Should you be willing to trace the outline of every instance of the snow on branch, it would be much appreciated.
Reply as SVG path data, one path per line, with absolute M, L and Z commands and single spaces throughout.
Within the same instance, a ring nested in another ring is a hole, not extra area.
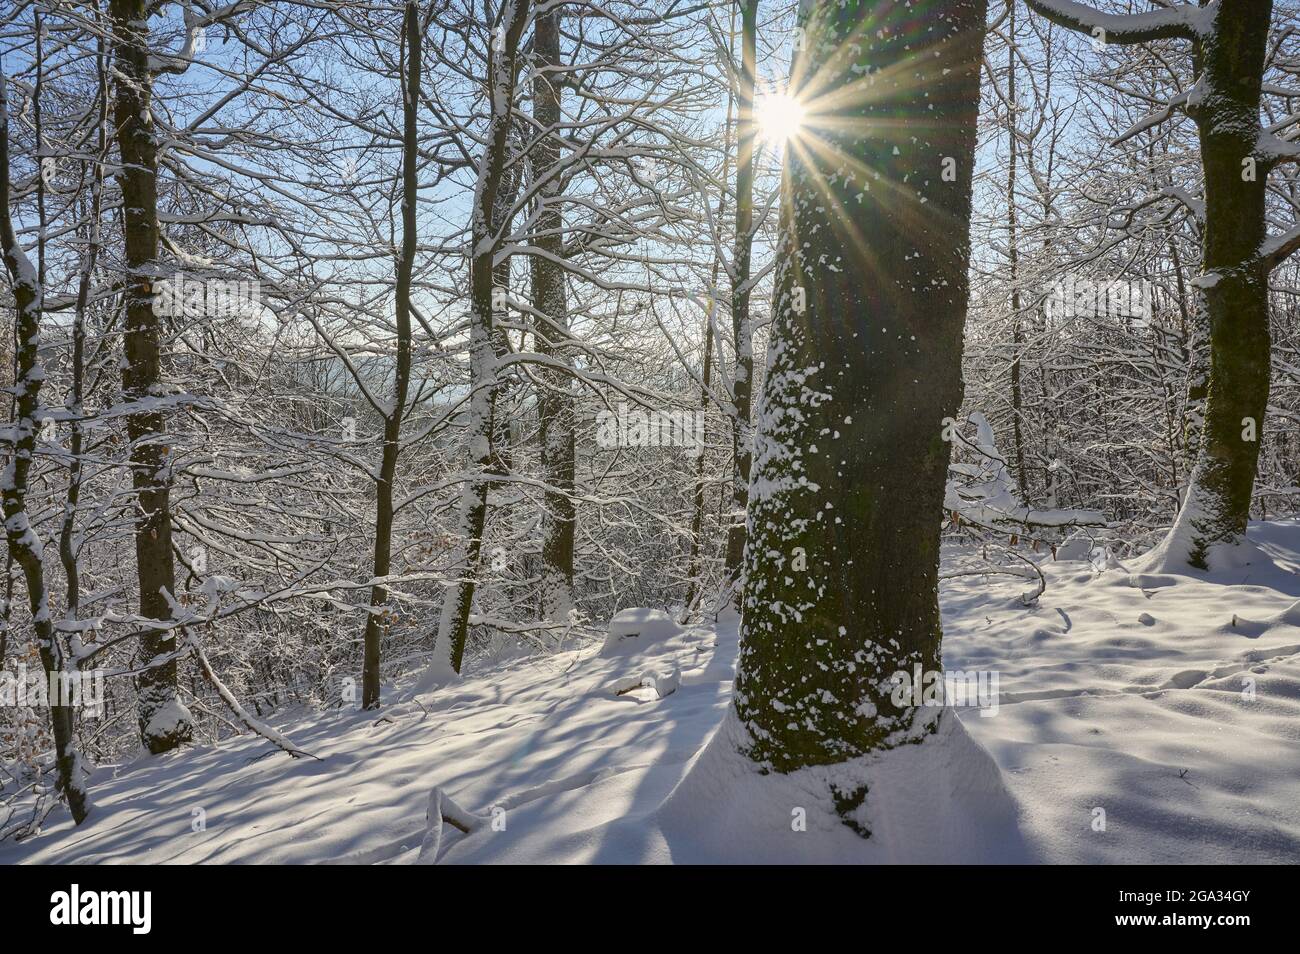
M 1117 146 L 1145 131 L 1169 120 L 1177 110 L 1185 107 L 1195 87 L 1190 89 L 1183 91 L 1168 101 L 1159 109 L 1147 114 L 1121 133 L 1111 142 L 1111 146 Z
M 1256 146 L 1256 153 L 1258 157 L 1273 165 L 1289 161 L 1300 161 L 1300 141 L 1295 141 L 1276 135 L 1275 131 L 1285 127 L 1291 123 L 1289 121 L 1261 131 Z
M 1300 224 L 1286 232 L 1266 240 L 1260 247 L 1260 256 L 1264 261 L 1266 269 L 1270 271 L 1279 265 L 1292 254 L 1300 250 Z
M 1219 0 L 1214 0 L 1203 8 L 1183 4 L 1160 10 L 1137 14 L 1109 14 L 1073 0 L 1026 0 L 1030 8 L 1052 22 L 1069 29 L 1090 35 L 1103 43 L 1126 45 L 1165 39 L 1195 39 L 1211 31 Z
M 1013 532 L 1015 527 L 1059 528 L 1106 525 L 1105 516 L 1098 511 L 1075 509 L 1033 509 L 1021 501 L 1005 460 L 997 448 L 992 427 L 982 413 L 976 411 L 969 414 L 968 421 L 976 426 L 976 434 L 972 441 L 953 428 L 954 440 L 973 452 L 976 459 L 972 462 L 955 461 L 951 464 L 944 505 L 946 510 L 969 522 L 988 528 Z
M 1165 186 L 1160 191 L 1161 196 L 1173 198 L 1179 202 L 1191 214 L 1198 226 L 1203 226 L 1205 222 L 1205 205 L 1204 201 L 1190 194 L 1187 190 L 1177 186 Z
M 184 28 L 184 39 L 182 49 L 173 54 L 166 52 L 162 55 L 148 54 L 149 69 L 156 74 L 168 73 L 175 74 L 184 73 L 205 47 L 205 32 L 209 27 L 222 24 L 241 13 L 254 10 L 257 5 L 255 0 L 235 0 L 230 3 L 211 12 L 195 14 L 191 3 L 184 3 L 182 13 Z

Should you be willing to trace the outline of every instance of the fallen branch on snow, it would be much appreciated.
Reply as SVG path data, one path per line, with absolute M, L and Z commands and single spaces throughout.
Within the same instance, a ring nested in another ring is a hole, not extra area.
M 299 748 L 285 736 L 249 714 L 216 674 L 192 631 L 186 633 L 186 641 L 192 649 L 206 678 L 239 721 L 245 726 L 294 758 L 306 757 L 318 759 L 315 755 Z
M 485 826 L 490 820 L 483 816 L 476 815 L 462 808 L 439 786 L 435 786 L 430 793 L 426 815 L 426 829 L 416 864 L 429 865 L 436 863 L 441 845 L 442 827 L 444 822 L 453 826 L 465 834 L 469 834 Z

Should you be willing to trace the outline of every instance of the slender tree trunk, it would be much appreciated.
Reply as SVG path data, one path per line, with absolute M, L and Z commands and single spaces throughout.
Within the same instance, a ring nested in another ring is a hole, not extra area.
M 739 0 L 741 8 L 742 36 L 742 65 L 738 95 L 738 108 L 735 248 L 731 307 L 736 366 L 734 371 L 732 428 L 734 469 L 732 477 L 731 519 L 728 529 L 725 569 L 733 590 L 733 599 L 738 610 L 742 604 L 744 551 L 746 537 L 745 514 L 748 505 L 750 473 L 753 457 L 753 442 L 750 423 L 753 363 L 752 326 L 750 312 L 750 286 L 753 231 L 753 202 L 756 132 L 754 110 L 756 71 L 756 43 L 758 0 Z
M 471 291 L 470 342 L 471 397 L 469 401 L 467 431 L 471 473 L 462 484 L 458 533 L 462 546 L 453 564 L 460 576 L 446 587 L 434 652 L 433 675 L 445 677 L 447 668 L 458 674 L 461 669 L 479 568 L 492 467 L 493 412 L 497 373 L 493 341 L 493 260 L 502 240 L 495 220 L 496 200 L 507 158 L 517 50 L 529 12 L 529 0 L 505 0 L 499 11 L 489 55 L 488 81 L 491 115 L 472 208 L 470 276 Z
M 380 580 L 391 572 L 391 544 L 394 515 L 394 486 L 400 449 L 402 420 L 408 396 L 411 362 L 411 286 L 418 239 L 416 217 L 418 201 L 418 108 L 421 73 L 422 36 L 417 0 L 407 0 L 403 27 L 405 74 L 402 79 L 403 113 L 402 192 L 402 244 L 397 266 L 395 305 L 397 344 L 393 402 L 384 421 L 384 439 L 379 477 L 376 487 L 376 517 L 373 568 L 373 577 Z M 390 620 L 388 609 L 388 587 L 376 582 L 372 587 L 364 637 L 363 687 L 362 704 L 365 709 L 379 708 L 381 687 L 380 672 L 382 638 Z
M 127 419 L 133 486 L 137 504 L 135 543 L 141 616 L 165 622 L 174 618 L 168 599 L 174 592 L 174 568 L 171 534 L 169 453 L 164 416 L 153 403 L 165 394 L 160 355 L 160 320 L 154 309 L 152 282 L 161 278 L 157 257 L 159 234 L 157 215 L 157 146 L 151 110 L 152 75 L 149 68 L 148 14 L 146 0 L 111 0 L 115 86 L 114 116 L 121 164 L 120 183 L 127 276 L 122 394 L 131 409 Z M 191 741 L 192 716 L 180 701 L 177 690 L 176 639 L 170 630 L 159 629 L 142 636 L 139 651 L 137 718 L 142 741 L 152 754 L 163 753 Z
M 513 412 L 524 383 L 519 367 L 509 364 L 513 350 L 509 335 L 512 255 L 498 256 L 493 266 L 494 313 L 492 338 L 494 357 L 499 372 L 494 388 L 489 489 L 496 488 L 495 500 L 489 499 L 489 509 L 495 509 L 497 533 L 508 545 L 494 549 L 489 558 L 489 568 L 499 590 L 512 605 L 517 603 L 513 581 L 522 574 L 527 579 L 526 554 L 521 554 L 513 544 L 520 496 L 513 490 L 510 478 L 515 470 L 515 437 Z M 509 231 L 523 176 L 522 145 L 517 127 L 512 125 L 502 179 L 496 198 L 492 221 L 500 223 L 504 232 Z
M 706 500 L 705 487 L 705 473 L 707 454 L 702 450 L 696 462 L 696 468 L 687 577 L 689 582 L 684 601 L 684 620 L 691 614 L 701 595 L 700 564 L 701 538 Z M 703 331 L 704 351 L 701 382 L 700 405 L 703 448 L 708 446 L 707 413 L 711 397 L 714 334 L 718 296 L 717 283 L 722 257 L 715 253 L 711 268 L 709 289 L 710 301 L 704 317 Z M 733 145 L 732 126 L 736 98 L 733 86 L 729 83 L 725 116 L 721 178 L 723 184 L 729 180 Z M 728 29 L 727 70 L 731 69 L 734 61 L 735 9 L 733 5 Z M 726 219 L 728 191 L 724 187 L 720 191 L 715 221 L 720 225 Z M 731 541 L 729 531 L 728 546 Z
M 937 598 L 940 520 L 950 448 L 943 438 L 944 423 L 961 405 L 963 329 L 968 302 L 969 226 L 985 0 L 946 0 L 927 8 L 925 32 L 916 32 L 916 8 L 911 3 L 825 0 L 804 7 L 805 52 L 796 56 L 793 85 L 808 107 L 810 131 L 787 146 L 772 353 L 759 420 L 748 522 L 747 578 L 735 699 L 739 747 L 762 766 L 778 772 L 840 761 L 921 738 L 935 727 L 916 706 L 891 701 L 890 678 L 898 670 L 940 669 L 940 619 Z
M 516 498 L 508 480 L 515 467 L 511 411 L 522 384 L 519 368 L 507 364 L 513 352 L 509 334 L 512 255 L 506 254 L 494 258 L 493 271 L 494 312 L 492 337 L 494 357 L 499 370 L 494 389 L 489 488 L 497 488 L 495 507 L 498 533 L 507 541 L 512 540 Z M 522 145 L 518 124 L 512 122 L 500 182 L 494 204 L 492 219 L 503 233 L 509 232 L 513 219 L 513 211 L 523 180 Z M 493 574 L 504 577 L 496 582 L 509 600 L 513 592 L 509 583 L 519 554 L 502 549 L 491 553 L 489 566 Z
M 59 542 L 59 552 L 66 579 L 66 617 L 71 621 L 79 617 L 80 599 L 80 570 L 75 537 L 83 471 L 84 428 L 80 420 L 84 412 L 85 326 L 91 291 L 100 248 L 104 174 L 107 157 L 108 104 L 107 67 L 103 34 L 97 37 L 96 59 L 99 88 L 98 147 L 92 181 L 87 244 L 80 275 L 72 328 L 71 389 L 66 402 L 71 416 L 69 482 Z M 96 7 L 96 21 L 101 18 Z
M 1205 398 L 1208 390 L 1209 364 L 1207 316 L 1204 295 L 1199 287 L 1188 285 L 1183 276 L 1182 263 L 1176 242 L 1171 240 L 1169 245 L 1172 267 L 1175 273 L 1180 322 L 1181 353 L 1186 369 L 1186 391 L 1180 428 L 1182 453 L 1179 463 L 1184 474 L 1190 474 L 1195 462 L 1203 421 Z M 1182 502 L 1181 484 L 1179 502 Z
M 1007 178 L 1009 279 L 1011 294 L 1012 332 L 1012 357 L 1010 375 L 1015 471 L 1022 498 L 1027 505 L 1030 501 L 1029 482 L 1025 461 L 1023 430 L 1022 366 L 1021 355 L 1023 340 L 1022 315 L 1022 301 L 1019 282 L 1018 227 L 1016 190 L 1018 155 L 1018 110 L 1016 80 L 1016 3 L 1012 0 L 1009 5 L 1008 42 L 1008 169 Z
M 696 467 L 687 575 L 688 585 L 684 601 L 683 622 L 692 613 L 701 592 L 700 571 L 700 553 L 705 503 L 705 468 L 706 456 L 702 449 L 696 463 Z M 706 415 L 709 403 L 712 374 L 713 340 L 713 328 L 714 316 L 711 307 L 704 320 L 704 351 L 701 382 L 700 411 L 703 420 L 708 421 Z M 707 430 L 702 442 L 707 448 Z
M 0 604 L 0 669 L 7 669 L 7 661 L 9 634 L 11 627 L 13 593 L 15 581 L 14 567 L 15 563 L 12 551 L 7 547 L 5 573 L 5 594 Z M 11 417 L 16 408 L 16 402 L 11 409 Z
M 542 137 L 533 151 L 533 166 L 537 180 L 546 182 L 538 192 L 537 232 L 532 243 L 547 256 L 531 256 L 532 305 L 539 314 L 535 336 L 537 351 L 567 365 L 565 343 L 569 326 L 565 273 L 560 261 L 564 249 L 563 217 L 560 205 L 562 182 L 558 174 L 562 131 L 562 78 L 555 70 L 561 66 L 560 13 L 554 10 L 538 16 L 534 26 L 534 58 L 537 71 L 533 84 L 534 119 Z M 573 586 L 575 550 L 576 508 L 573 499 L 575 479 L 575 419 L 569 377 L 563 369 L 544 368 L 540 376 L 544 386 L 538 395 L 542 475 L 545 483 L 541 581 L 543 616 L 550 621 L 565 621 L 575 606 Z
M 0 479 L 8 552 L 23 572 L 37 645 L 45 676 L 52 689 L 62 688 L 58 678 L 64 670 L 62 652 L 53 625 L 51 601 L 44 574 L 43 543 L 30 522 L 26 500 L 29 474 L 35 453 L 39 427 L 40 393 L 45 374 L 39 359 L 43 289 L 39 274 L 20 246 L 11 222 L 8 106 L 6 78 L 0 73 L 0 244 L 15 301 L 15 412 L 11 432 L 11 453 Z M 56 751 L 57 785 L 67 800 L 75 823 L 82 823 L 90 807 L 74 733 L 74 713 L 72 707 L 50 697 L 50 716 Z
M 495 200 L 492 219 L 500 227 L 508 231 L 512 210 L 520 189 L 522 176 L 522 163 L 517 161 L 522 148 L 516 127 L 512 124 L 506 158 L 503 162 L 502 177 Z M 492 272 L 494 295 L 500 296 L 501 308 L 494 312 L 492 341 L 497 362 L 507 362 L 512 352 L 506 324 L 510 316 L 508 304 L 511 284 L 512 256 L 504 255 L 494 261 Z M 513 469 L 513 456 L 511 442 L 511 422 L 506 414 L 494 414 L 492 445 L 493 475 L 504 479 Z M 521 385 L 515 368 L 499 374 L 494 398 L 498 404 L 509 407 L 511 393 Z

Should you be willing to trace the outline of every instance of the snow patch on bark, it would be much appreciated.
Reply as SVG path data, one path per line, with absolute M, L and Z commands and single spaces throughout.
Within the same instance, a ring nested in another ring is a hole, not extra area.
M 173 695 L 160 707 L 152 713 L 142 732 L 148 738 L 167 738 L 187 729 L 193 722 L 193 715 L 179 699 Z

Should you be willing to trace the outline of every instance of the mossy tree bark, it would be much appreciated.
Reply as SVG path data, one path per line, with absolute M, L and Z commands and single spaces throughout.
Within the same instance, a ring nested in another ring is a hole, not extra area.
M 787 146 L 771 361 L 758 420 L 748 522 L 747 576 L 735 704 L 750 758 L 778 772 L 841 761 L 923 736 L 927 722 L 914 707 L 893 705 L 890 679 L 897 670 L 939 668 L 941 631 L 937 595 L 940 519 L 949 455 L 943 423 L 960 405 L 963 331 L 968 302 L 969 225 L 985 0 L 946 0 L 930 7 L 921 22 L 912 3 L 850 1 L 812 3 L 802 17 L 806 49 L 795 58 L 793 89 L 809 110 L 808 129 Z
M 1200 20 L 1179 19 L 1176 9 L 1098 21 L 1096 11 L 1079 4 L 1064 5 L 1055 0 L 1028 0 L 1030 7 L 1056 23 L 1092 35 L 1104 21 L 1110 25 L 1099 38 L 1123 45 L 1160 39 L 1183 39 L 1191 42 L 1197 82 L 1183 107 L 1198 127 L 1205 193 L 1201 275 L 1195 280 L 1197 323 L 1203 314 L 1209 333 L 1209 380 L 1194 365 L 1189 402 L 1195 404 L 1204 395 L 1203 421 L 1190 483 L 1167 543 L 1166 560 L 1207 569 L 1211 549 L 1239 543 L 1246 535 L 1270 383 L 1270 333 L 1268 317 L 1268 275 L 1275 263 L 1266 252 L 1265 196 L 1267 175 L 1278 157 L 1262 153 L 1261 92 L 1273 0 L 1242 0 L 1210 9 L 1203 1 Z
M 1190 110 L 1199 130 L 1205 185 L 1205 221 L 1200 289 L 1209 326 L 1210 377 L 1205 397 L 1203 429 L 1187 493 L 1175 527 L 1174 540 L 1185 526 L 1189 564 L 1205 568 L 1210 547 L 1238 542 L 1246 534 L 1270 385 L 1271 345 L 1268 312 L 1268 269 L 1259 252 L 1265 237 L 1266 170 L 1247 171 L 1260 135 L 1260 96 L 1272 0 L 1242 0 L 1230 14 L 1224 6 L 1214 30 L 1196 53 L 1214 94 Z

